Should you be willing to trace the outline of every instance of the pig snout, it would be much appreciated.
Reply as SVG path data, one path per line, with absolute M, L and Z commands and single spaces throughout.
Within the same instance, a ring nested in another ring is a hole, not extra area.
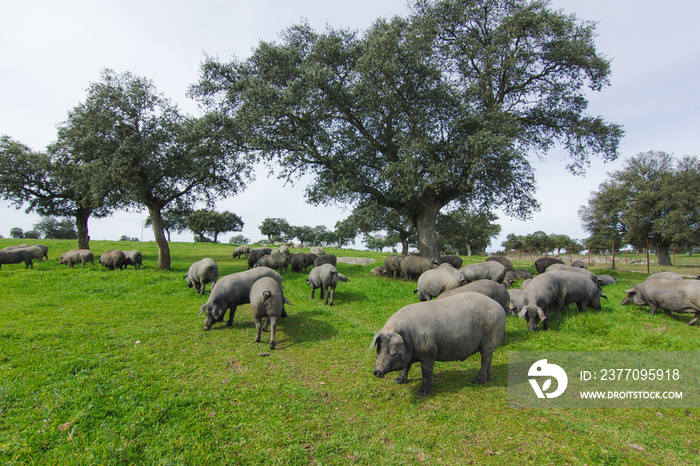
M 385 371 L 384 371 L 381 369 L 375 369 L 373 373 L 373 375 L 379 378 L 384 378 L 385 376 Z

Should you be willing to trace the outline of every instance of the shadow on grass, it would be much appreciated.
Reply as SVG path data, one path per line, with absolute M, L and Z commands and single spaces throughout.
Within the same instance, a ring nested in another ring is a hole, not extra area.
M 487 390 L 492 387 L 495 388 L 508 388 L 508 363 L 493 364 L 492 369 L 493 377 L 491 381 L 481 384 L 471 383 L 479 372 L 480 364 L 479 356 L 475 355 L 477 363 L 475 367 L 464 368 L 464 366 L 447 369 L 436 369 L 433 373 L 431 381 L 431 394 L 427 397 L 421 397 L 417 393 L 421 386 L 422 381 L 420 363 L 411 368 L 407 384 L 403 385 L 406 389 L 414 392 L 416 401 L 427 401 L 436 396 L 447 395 L 464 391 L 464 390 L 475 391 Z M 393 382 L 395 377 L 387 375 L 387 379 Z M 396 372 L 397 377 L 400 373 Z M 460 362 L 454 362 L 458 365 Z
M 288 312 L 288 317 L 279 320 L 277 337 L 280 348 L 288 348 L 301 343 L 307 343 L 330 339 L 338 334 L 337 330 L 327 322 L 321 320 L 325 313 L 317 311 Z M 237 310 L 232 326 L 228 327 L 225 322 L 215 324 L 210 331 L 224 331 L 233 329 L 250 328 L 251 324 L 250 317 L 238 319 L 239 315 Z

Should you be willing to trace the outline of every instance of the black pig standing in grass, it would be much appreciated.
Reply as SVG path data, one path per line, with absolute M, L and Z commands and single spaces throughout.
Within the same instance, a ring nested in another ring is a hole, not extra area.
M 418 394 L 424 397 L 431 392 L 431 378 L 435 361 L 461 361 L 478 352 L 481 354 L 481 368 L 473 383 L 483 383 L 491 380 L 492 374 L 491 362 L 493 353 L 505 336 L 506 317 L 502 306 L 487 296 L 471 292 L 465 292 L 443 299 L 412 304 L 402 308 L 389 318 L 382 329 L 374 337 L 370 349 L 377 347 L 374 376 L 382 378 L 389 372 L 402 371 L 395 383 L 407 383 L 409 371 L 413 363 L 420 362 L 422 372 L 422 385 Z
M 268 277 L 263 277 L 256 281 L 253 285 L 250 292 L 250 300 L 253 317 L 255 321 L 256 331 L 255 342 L 261 342 L 261 333 L 263 329 L 262 319 L 267 318 L 270 328 L 270 349 L 275 349 L 276 345 L 276 330 L 278 319 L 287 317 L 284 304 L 292 305 L 284 296 L 281 286 L 275 279 Z
M 210 330 L 213 324 L 218 321 L 222 321 L 227 310 L 230 310 L 227 326 L 232 326 L 237 306 L 240 305 L 250 303 L 250 295 L 251 289 L 254 283 L 261 278 L 266 277 L 270 277 L 281 284 L 283 277 L 272 269 L 265 267 L 257 267 L 250 270 L 227 275 L 217 281 L 216 285 L 213 286 L 209 297 L 205 304 L 201 306 L 199 315 L 206 311 L 206 318 L 203 326 L 203 330 Z

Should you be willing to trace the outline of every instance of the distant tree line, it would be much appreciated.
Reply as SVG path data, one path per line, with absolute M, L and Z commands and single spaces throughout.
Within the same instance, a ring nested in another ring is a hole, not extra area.
M 77 239 L 78 235 L 72 220 L 68 218 L 59 219 L 49 216 L 41 218 L 38 223 L 34 224 L 32 230 L 26 231 L 16 226 L 10 230 L 10 237 L 17 239 Z

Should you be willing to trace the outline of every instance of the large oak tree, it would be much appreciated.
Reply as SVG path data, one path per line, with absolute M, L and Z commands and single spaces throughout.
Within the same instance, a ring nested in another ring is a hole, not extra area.
M 171 261 L 169 248 L 164 231 L 163 210 L 178 211 L 202 202 L 211 205 L 216 197 L 235 194 L 243 189 L 250 174 L 250 167 L 238 157 L 239 151 L 234 139 L 226 136 L 229 130 L 228 121 L 215 114 L 206 114 L 198 118 L 185 115 L 168 99 L 157 92 L 151 80 L 128 73 L 118 74 L 110 70 L 104 70 L 100 81 L 90 85 L 85 105 L 87 119 L 101 122 L 100 128 L 107 127 L 108 131 L 92 142 L 97 145 L 105 176 L 118 186 L 119 197 L 127 204 L 148 210 L 159 251 L 157 268 L 169 270 Z M 93 137 L 88 127 L 86 138 Z
M 436 225 L 439 210 L 451 203 L 461 204 L 475 211 L 501 206 L 507 214 L 526 218 L 539 204 L 534 198 L 535 180 L 530 161 L 560 143 L 570 152 L 572 172 L 584 171 L 592 154 L 615 160 L 622 129 L 600 117 L 587 115 L 587 88 L 597 92 L 609 84 L 610 62 L 596 51 L 593 24 L 551 9 L 546 1 L 494 0 L 421 0 L 414 3 L 412 16 L 377 20 L 364 34 L 331 28 L 319 33 L 304 23 L 287 29 L 279 43 L 261 42 L 249 58 L 223 63 L 210 57 L 202 64 L 200 81 L 190 92 L 231 119 L 246 150 L 278 162 L 282 167 L 281 176 L 289 178 L 313 172 L 316 180 L 307 188 L 307 199 L 314 203 L 356 203 L 369 200 L 408 215 L 418 231 L 420 252 L 427 256 L 438 256 Z
M 649 244 L 655 248 L 659 265 L 672 265 L 668 249 L 674 244 L 684 246 L 700 244 L 700 198 L 697 194 L 697 187 L 700 183 L 700 158 L 687 156 L 677 159 L 665 152 L 649 151 L 626 160 L 622 169 L 609 174 L 610 179 L 602 183 L 589 199 L 589 204 L 578 211 L 585 228 L 593 234 L 613 237 L 617 235 L 640 250 Z

